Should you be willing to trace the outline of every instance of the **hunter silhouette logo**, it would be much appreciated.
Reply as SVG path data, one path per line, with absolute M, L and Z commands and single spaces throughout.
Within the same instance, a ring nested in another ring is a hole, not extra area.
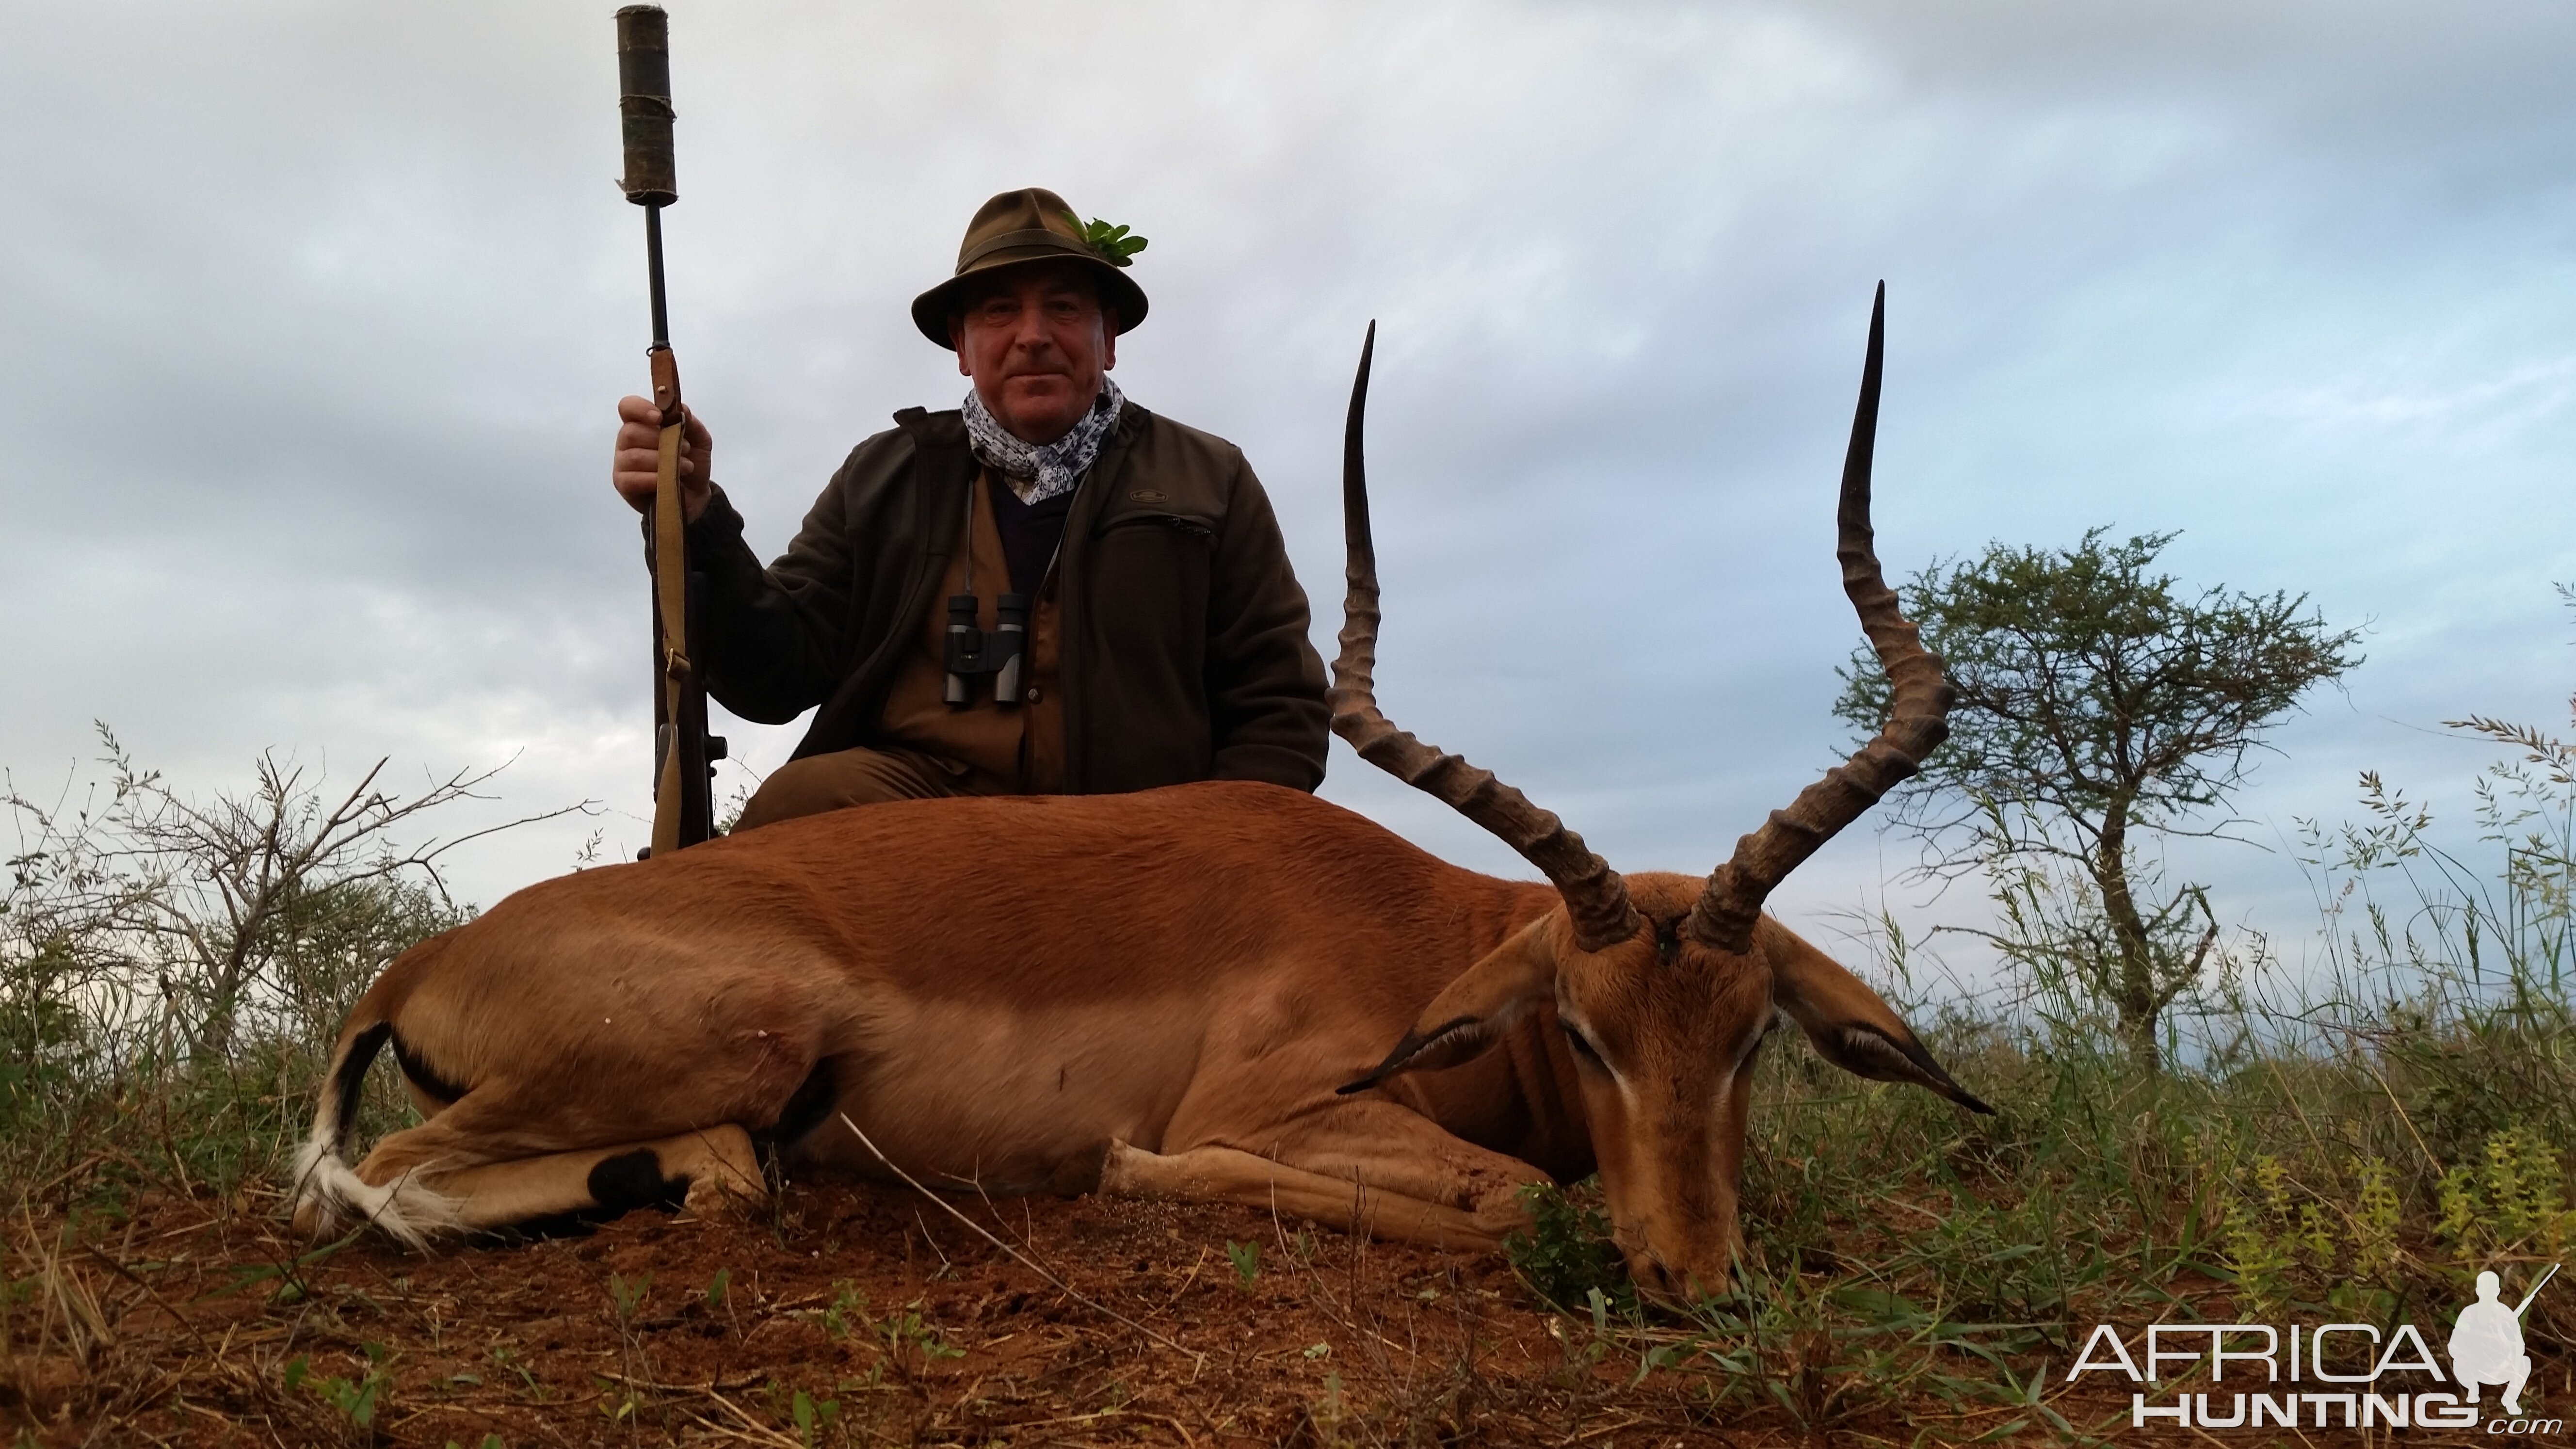
M 2481 1424 L 2480 1395 L 2484 1387 L 2500 1386 L 2503 1416 L 2484 1421 L 2488 1433 L 2558 1435 L 2565 1420 L 2525 1418 L 2521 1397 L 2534 1368 L 2522 1331 L 2523 1316 L 2559 1270 L 2552 1265 L 2513 1306 L 2501 1301 L 2502 1279 L 2492 1270 L 2476 1275 L 2477 1298 L 2457 1312 L 2448 1343 L 2449 1374 L 2415 1324 L 2324 1323 L 2319 1325 L 2197 1322 L 2150 1324 L 2141 1334 L 2143 1353 L 2131 1354 L 2131 1338 L 2110 1324 L 2096 1324 L 2065 1376 L 2068 1383 L 2089 1372 L 2118 1373 L 2141 1387 L 2131 1393 L 2131 1428 L 2168 1420 L 2188 1429 L 2473 1428 Z M 2153 1387 L 2170 1381 L 2173 1364 L 2187 1377 L 2206 1367 L 2209 1391 L 2176 1392 L 2163 1404 Z
M 2481 1385 L 2504 1385 L 2503 1406 L 2507 1414 L 2521 1414 L 2520 1394 L 2530 1375 L 2533 1363 L 2525 1351 L 2519 1320 L 2559 1268 L 2554 1264 L 2517 1306 L 2508 1311 L 2500 1300 L 2501 1279 L 2494 1271 L 2481 1271 L 2476 1278 L 2477 1300 L 2460 1310 L 2448 1344 L 2456 1375 L 2468 1403 L 2477 1404 Z

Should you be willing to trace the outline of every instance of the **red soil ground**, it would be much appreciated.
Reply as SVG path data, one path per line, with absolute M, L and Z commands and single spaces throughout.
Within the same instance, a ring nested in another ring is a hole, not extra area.
M 0 1430 L 24 1445 L 456 1445 L 841 1444 L 1503 1445 L 1666 1446 L 1969 1442 L 2002 1429 L 2015 1441 L 2050 1437 L 1997 1408 L 1847 1411 L 1726 1379 L 1700 1360 L 1638 1376 L 1638 1342 L 1600 1343 L 1589 1321 L 1544 1313 L 1502 1260 L 1363 1241 L 1242 1208 L 1103 1201 L 933 1199 L 905 1188 L 797 1184 L 758 1222 L 704 1222 L 641 1211 L 582 1236 L 417 1256 L 370 1238 L 321 1255 L 284 1234 L 272 1201 L 147 1198 L 131 1212 L 10 1224 L 11 1263 L 0 1301 Z M 2126 1401 L 2078 1404 L 2051 1398 L 2077 1424 L 2125 1420 Z M 1013 1257 L 941 1209 L 945 1200 L 1029 1261 Z M 1235 1262 L 1259 1252 L 1248 1282 Z

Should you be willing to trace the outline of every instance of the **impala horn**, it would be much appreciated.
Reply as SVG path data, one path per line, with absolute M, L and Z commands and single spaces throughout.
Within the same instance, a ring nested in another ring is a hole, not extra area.
M 1755 921 L 1767 896 L 1792 870 L 1895 786 L 1917 772 L 1924 758 L 1947 737 L 1946 716 L 1955 698 L 1939 657 L 1923 646 L 1917 626 L 1900 615 L 1897 596 L 1885 583 L 1875 549 L 1870 514 L 1871 470 L 1882 373 L 1884 282 L 1874 298 L 1862 384 L 1844 469 L 1838 513 L 1838 548 L 1845 589 L 1893 687 L 1890 714 L 1877 737 L 1741 840 L 1732 859 L 1713 872 L 1686 925 L 1690 936 L 1706 945 L 1737 955 L 1748 950 Z
M 1374 344 L 1374 321 L 1370 322 L 1345 423 L 1344 501 L 1347 550 L 1345 620 L 1330 693 L 1331 725 L 1362 758 L 1452 806 L 1520 853 L 1547 876 L 1563 897 L 1581 949 L 1595 952 L 1635 935 L 1641 923 L 1622 878 L 1556 817 L 1492 774 L 1395 727 L 1378 708 L 1374 694 L 1375 649 L 1381 614 L 1364 470 L 1364 410 Z

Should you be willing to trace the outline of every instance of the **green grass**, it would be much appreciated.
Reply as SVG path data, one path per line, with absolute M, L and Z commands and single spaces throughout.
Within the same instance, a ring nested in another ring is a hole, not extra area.
M 2550 1145 L 2576 1139 L 2576 1041 L 2565 996 L 2517 995 L 2510 975 L 2492 994 L 2431 1007 L 2418 991 L 2327 1050 L 2311 1035 L 2142 1079 L 2119 1041 L 2056 1041 L 1949 1011 L 1928 1034 L 1934 1052 L 1999 1109 L 1995 1118 L 1973 1118 L 1923 1092 L 1845 1078 L 1797 1043 L 1760 1067 L 1742 1195 L 1747 1254 L 1735 1292 L 1685 1310 L 1644 1308 L 1628 1292 L 1591 1184 L 1538 1194 L 1537 1229 L 1509 1249 L 1532 1292 L 1638 1371 L 1704 1374 L 1714 1404 L 1775 1404 L 1817 1430 L 1897 1412 L 1921 1421 L 1927 1394 L 1999 1435 L 2030 1431 L 2089 1438 L 2082 1414 L 2050 1401 L 2091 1324 L 2221 1320 L 2446 1324 L 2481 1267 L 2509 1268 L 2516 1284 L 2565 1255 L 2576 1230 L 2565 1157 Z M 2576 1294 L 2534 1304 L 2537 1339 L 2576 1342 Z

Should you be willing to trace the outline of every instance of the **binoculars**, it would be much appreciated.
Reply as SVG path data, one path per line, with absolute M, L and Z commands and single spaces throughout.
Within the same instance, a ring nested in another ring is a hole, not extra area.
M 951 708 L 963 708 L 973 701 L 976 677 L 993 674 L 995 703 L 1004 708 L 1016 708 L 1023 700 L 1022 680 L 1028 613 L 1027 597 L 1014 593 L 1002 593 L 997 600 L 997 626 L 989 634 L 978 627 L 979 599 L 973 593 L 948 596 L 944 701 Z

